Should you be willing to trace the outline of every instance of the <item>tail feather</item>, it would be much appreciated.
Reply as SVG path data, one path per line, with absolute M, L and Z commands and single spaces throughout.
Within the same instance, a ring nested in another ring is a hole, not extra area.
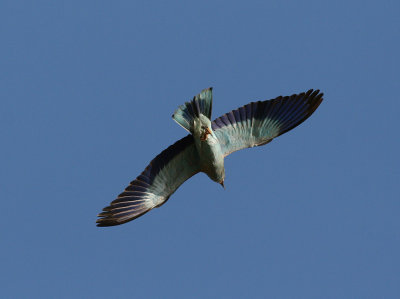
M 201 93 L 194 97 L 192 101 L 186 103 L 178 107 L 178 109 L 173 113 L 172 117 L 176 122 L 192 134 L 193 132 L 194 119 L 199 118 L 201 114 L 205 116 L 211 120 L 212 106 L 212 87 L 209 88 L 204 89 Z

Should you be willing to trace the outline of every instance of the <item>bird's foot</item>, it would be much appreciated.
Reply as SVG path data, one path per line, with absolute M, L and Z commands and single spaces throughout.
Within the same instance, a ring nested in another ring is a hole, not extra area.
M 208 128 L 207 127 L 201 136 L 200 135 L 200 140 L 202 141 L 206 141 L 208 137 L 208 135 L 212 134 L 212 131 Z

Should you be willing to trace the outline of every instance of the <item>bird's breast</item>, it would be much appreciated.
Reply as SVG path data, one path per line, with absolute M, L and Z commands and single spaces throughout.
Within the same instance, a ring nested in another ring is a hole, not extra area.
M 201 142 L 197 147 L 199 153 L 201 169 L 213 180 L 219 182 L 222 171 L 223 173 L 224 163 L 224 158 L 219 143 L 211 138 L 207 138 L 207 140 Z

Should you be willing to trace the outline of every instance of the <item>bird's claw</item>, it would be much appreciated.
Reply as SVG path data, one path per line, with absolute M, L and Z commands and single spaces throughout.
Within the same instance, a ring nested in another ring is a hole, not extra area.
M 201 142 L 202 141 L 206 141 L 208 137 L 208 135 L 212 134 L 212 131 L 208 128 L 206 128 L 204 132 L 200 137 Z

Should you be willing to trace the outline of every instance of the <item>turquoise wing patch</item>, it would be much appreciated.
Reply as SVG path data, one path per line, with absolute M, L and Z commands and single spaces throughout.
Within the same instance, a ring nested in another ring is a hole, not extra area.
M 271 100 L 264 101 L 252 102 L 244 106 L 223 115 L 212 122 L 212 128 L 220 143 L 224 156 L 226 156 L 238 150 L 251 147 L 264 145 L 271 141 L 275 138 L 294 128 L 311 116 L 321 103 L 323 94 L 316 90 L 311 89 L 305 93 L 296 94 L 284 97 L 281 96 Z

